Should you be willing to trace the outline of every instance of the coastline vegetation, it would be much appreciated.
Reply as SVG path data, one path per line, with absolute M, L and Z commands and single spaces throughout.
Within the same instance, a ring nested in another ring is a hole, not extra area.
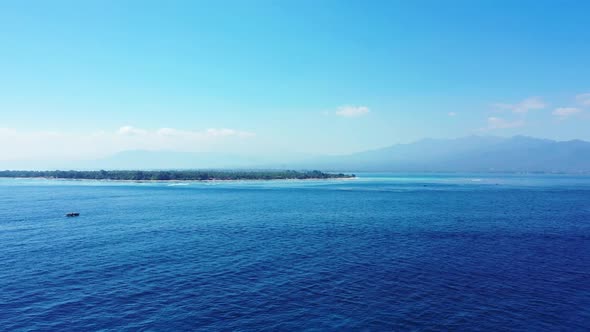
M 87 180 L 116 180 L 139 181 L 199 181 L 222 180 L 257 180 L 318 179 L 353 178 L 353 175 L 338 173 L 328 173 L 315 170 L 313 171 L 302 171 L 284 170 L 276 171 L 272 170 L 266 171 L 248 171 L 214 170 L 166 170 L 152 171 L 130 170 L 116 170 L 82 171 L 71 170 L 65 171 L 58 170 L 52 171 L 35 171 L 7 170 L 5 171 L 0 171 L 0 178 L 41 178 L 64 179 Z

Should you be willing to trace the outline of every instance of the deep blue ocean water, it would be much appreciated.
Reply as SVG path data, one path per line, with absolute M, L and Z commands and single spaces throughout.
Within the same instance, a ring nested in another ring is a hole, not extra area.
M 411 330 L 516 331 L 570 331 L 590 329 L 590 176 L 540 175 L 444 175 L 364 174 L 357 180 L 200 183 L 127 183 L 25 179 L 0 179 L 0 330 L 88 331 L 93 330 L 268 330 L 407 331 Z M 80 211 L 79 218 L 64 218 L 65 212 Z

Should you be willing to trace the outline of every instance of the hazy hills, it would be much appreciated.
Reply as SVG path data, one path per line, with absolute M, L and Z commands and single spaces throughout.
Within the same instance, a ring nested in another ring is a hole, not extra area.
M 567 141 L 557 141 L 520 136 L 507 138 L 488 136 L 472 136 L 456 139 L 427 139 L 408 144 L 400 144 L 380 149 L 343 156 L 316 159 L 307 163 L 323 169 L 343 169 L 361 171 L 438 171 L 471 172 L 503 171 L 510 172 L 590 172 L 590 142 L 577 140 Z
M 398 144 L 379 149 L 347 155 L 310 157 L 299 155 L 289 155 L 277 157 L 262 157 L 232 154 L 214 153 L 192 153 L 161 151 L 125 151 L 100 160 L 72 162 L 36 163 L 26 167 L 17 163 L 0 163 L 0 169 L 81 169 L 85 170 L 100 169 L 202 169 L 207 168 L 306 169 L 345 171 L 460 172 L 590 172 L 590 142 L 578 140 L 558 141 L 521 136 L 508 138 L 491 136 L 470 136 L 456 139 L 426 139 L 407 144 Z

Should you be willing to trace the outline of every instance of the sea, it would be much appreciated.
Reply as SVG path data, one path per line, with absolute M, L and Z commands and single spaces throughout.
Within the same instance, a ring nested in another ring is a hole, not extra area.
M 355 179 L 290 181 L 179 182 L 124 182 L 33 179 L 0 179 L 0 330 L 6 331 L 586 331 L 590 330 L 590 175 L 470 174 L 362 174 Z M 67 212 L 80 212 L 80 217 L 66 218 Z

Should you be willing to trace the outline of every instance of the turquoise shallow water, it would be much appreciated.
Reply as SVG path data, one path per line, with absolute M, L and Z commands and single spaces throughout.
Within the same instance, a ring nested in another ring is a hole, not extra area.
M 7 330 L 300 330 L 586 330 L 590 322 L 590 176 L 541 175 L 421 174 L 362 174 L 357 180 L 200 183 L 129 183 L 0 178 L 0 329 Z M 65 212 L 80 211 L 80 218 L 64 218 Z

